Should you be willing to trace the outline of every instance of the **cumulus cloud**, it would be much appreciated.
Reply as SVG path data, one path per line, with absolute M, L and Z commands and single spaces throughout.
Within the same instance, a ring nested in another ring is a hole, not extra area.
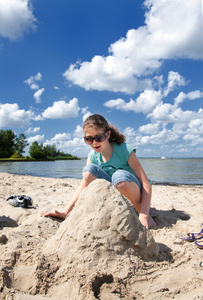
M 39 88 L 36 82 L 39 81 L 41 81 L 42 77 L 42 75 L 39 71 L 36 75 L 30 77 L 26 80 L 24 82 L 29 85 L 32 89 L 37 89 Z
M 155 134 L 159 132 L 159 126 L 160 128 L 159 124 L 156 124 L 150 123 L 139 127 L 139 132 L 142 134 Z
M 43 88 L 39 89 L 38 88 L 37 92 L 35 92 L 33 97 L 35 98 L 36 102 L 36 103 L 40 103 L 41 101 L 41 96 L 45 89 Z
M 144 3 L 147 10 L 145 14 L 145 25 L 138 28 L 129 30 L 125 38 L 122 38 L 109 46 L 109 53 L 108 57 L 98 56 L 93 57 L 91 61 L 79 62 L 74 63 L 65 71 L 64 75 L 67 80 L 88 90 L 107 90 L 116 92 L 120 91 L 125 93 L 130 94 L 150 88 L 152 81 L 144 77 L 154 73 L 162 64 L 166 59 L 182 58 L 203 59 L 203 42 L 202 35 L 203 25 L 201 1 L 197 0 L 187 0 L 189 1 L 176 0 L 172 1 L 168 0 L 146 0 Z M 169 93 L 175 84 L 184 84 L 181 79 L 174 76 L 176 74 L 171 74 L 171 78 L 169 78 L 169 86 L 165 93 Z
M 110 100 L 104 103 L 104 107 L 105 106 L 109 108 L 113 108 L 124 111 L 133 111 L 137 113 L 141 112 L 145 114 L 152 112 L 155 107 L 160 103 L 161 103 L 161 98 L 162 96 L 160 91 L 150 90 L 145 90 L 144 92 L 140 94 L 136 100 L 135 102 L 132 98 L 127 104 L 123 99 Z
M 73 118 L 77 117 L 80 109 L 78 105 L 78 99 L 76 98 L 71 99 L 68 103 L 63 100 L 58 101 L 54 102 L 53 106 L 52 107 L 48 107 L 42 114 L 43 117 L 45 118 L 54 119 L 58 119 Z
M 36 127 L 32 128 L 34 127 L 30 127 L 24 132 L 28 134 L 37 133 L 39 130 L 40 132 L 40 127 Z
M 58 134 L 56 134 L 51 140 L 52 143 L 57 143 L 62 141 L 63 142 L 69 140 L 70 140 L 71 135 L 68 133 L 62 133 L 62 134 L 60 133 Z
M 149 118 L 155 122 L 160 122 L 165 124 L 172 123 L 188 123 L 188 120 L 190 120 L 196 117 L 196 112 L 190 111 L 183 111 L 182 109 L 170 104 L 164 103 L 166 104 L 162 104 L 156 107 L 152 113 L 148 115 Z
M 194 146 L 199 144 L 202 143 L 203 143 L 203 118 L 199 118 L 192 120 L 189 122 L 188 128 L 185 135 L 183 137 L 184 140 L 188 141 L 192 141 L 192 145 Z
M 170 129 L 164 128 L 163 129 L 159 131 L 155 130 L 153 133 L 146 130 L 140 134 L 139 131 L 133 130 L 133 128 L 127 128 L 124 132 L 126 136 L 128 142 L 129 142 L 134 145 L 136 145 L 136 147 L 150 145 L 162 145 L 163 143 L 167 143 L 176 142 L 180 137 L 180 135 Z M 147 135 L 143 135 L 144 132 Z M 149 125 L 148 128 L 149 130 Z
M 30 77 L 26 80 L 24 82 L 29 85 L 31 89 L 36 90 L 37 90 L 34 94 L 33 96 L 36 102 L 36 103 L 40 103 L 41 101 L 41 97 L 42 93 L 46 90 L 43 88 L 40 89 L 38 82 L 39 80 L 40 82 L 42 78 L 42 74 L 39 72 L 35 75 Z
M 65 153 L 70 153 L 76 155 L 77 155 L 80 157 L 86 157 L 90 150 L 88 145 L 86 145 L 82 137 L 75 137 L 71 138 L 71 135 L 65 133 L 63 134 L 58 134 L 53 138 L 49 140 L 46 140 L 44 144 L 45 145 L 55 144 L 56 148 Z
M 175 99 L 175 104 L 177 104 L 177 105 L 183 102 L 183 101 L 188 99 L 189 100 L 195 100 L 201 98 L 203 98 L 203 92 L 202 92 L 198 90 L 194 90 L 196 91 L 192 91 L 187 94 L 183 93 L 185 92 L 180 92 L 178 96 Z
M 12 103 L 14 104 L 5 103 L 7 104 L 0 104 L 0 127 L 13 127 L 22 128 L 27 127 L 30 123 L 30 121 L 34 119 L 35 116 L 33 111 L 30 110 L 26 111 L 24 109 L 20 109 L 17 103 Z
M 78 125 L 77 125 L 76 129 L 74 131 L 74 136 L 76 137 L 83 138 L 84 136 L 84 134 L 82 126 Z
M 168 85 L 164 91 L 164 96 L 166 96 L 177 87 L 184 86 L 187 84 L 187 83 L 184 77 L 181 76 L 178 72 L 170 71 L 168 75 Z
M 90 112 L 88 107 L 84 107 L 86 108 L 81 108 L 81 112 L 83 115 L 83 122 L 93 113 Z
M 43 143 L 44 139 L 44 135 L 38 135 L 31 137 L 27 139 L 30 146 L 31 145 L 32 145 L 33 142 Z
M 33 16 L 33 11 L 32 4 L 30 0 L 1 0 L 0 3 L 0 35 L 3 37 L 8 38 L 11 40 L 15 40 L 22 37 L 25 33 L 36 30 L 37 26 L 36 25 L 37 21 L 34 15 Z

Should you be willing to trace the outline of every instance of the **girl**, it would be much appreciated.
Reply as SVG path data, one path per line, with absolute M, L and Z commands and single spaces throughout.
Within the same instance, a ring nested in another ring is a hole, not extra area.
M 88 186 L 92 181 L 98 178 L 107 180 L 113 183 L 115 187 L 119 190 L 121 194 L 131 201 L 134 207 L 139 214 L 139 221 L 147 228 L 152 226 L 156 226 L 156 224 L 149 214 L 151 198 L 151 185 L 135 154 L 136 149 L 125 143 L 125 136 L 118 131 L 118 130 L 108 123 L 106 119 L 100 115 L 96 114 L 88 117 L 83 125 L 83 130 L 85 135 L 84 140 L 92 149 L 87 160 L 87 164 L 83 170 L 83 179 L 79 188 L 64 212 L 60 212 L 56 210 L 53 212 L 42 214 L 45 216 L 51 216 L 65 218 L 67 215 L 73 208 L 82 190 Z

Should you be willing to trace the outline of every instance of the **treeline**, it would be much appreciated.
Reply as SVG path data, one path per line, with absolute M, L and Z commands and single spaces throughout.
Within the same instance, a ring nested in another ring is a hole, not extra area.
M 12 130 L 0 130 L 0 158 L 5 158 L 5 159 L 9 158 L 14 159 L 24 158 L 23 154 L 25 153 L 25 147 L 30 145 L 29 144 L 25 135 L 22 133 L 17 136 L 15 134 Z M 55 144 L 51 145 L 46 145 L 45 147 L 42 143 L 40 144 L 39 145 L 37 141 L 33 142 L 29 149 L 30 158 L 29 156 L 25 157 L 39 160 L 54 159 L 54 160 L 59 159 L 80 159 L 76 156 L 72 156 L 71 154 L 67 154 L 56 149 L 56 148 Z

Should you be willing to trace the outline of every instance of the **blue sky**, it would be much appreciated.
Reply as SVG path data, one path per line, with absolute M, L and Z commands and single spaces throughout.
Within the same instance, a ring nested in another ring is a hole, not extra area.
M 50 0 L 0 0 L 0 130 L 12 129 L 17 135 L 24 132 L 31 146 L 33 140 L 44 144 L 54 144 L 62 151 L 83 157 L 87 155 L 90 149 L 83 141 L 82 124 L 86 117 L 94 113 L 100 113 L 125 134 L 129 143 L 136 147 L 138 157 L 203 157 L 203 40 L 203 13 L 201 0 L 148 0 L 144 1 L 138 0 Z

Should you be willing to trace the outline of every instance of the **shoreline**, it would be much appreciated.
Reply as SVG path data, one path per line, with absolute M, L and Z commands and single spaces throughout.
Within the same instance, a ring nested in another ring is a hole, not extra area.
M 203 189 L 203 182 L 202 184 L 196 183 L 184 183 L 166 182 L 160 182 L 152 181 L 152 186 L 185 186 L 189 186 L 194 187 L 196 186 L 201 188 L 202 187 Z M 82 180 L 82 176 L 81 178 L 77 177 L 67 177 L 69 176 L 59 177 L 43 176 L 31 174 L 26 174 L 7 172 L 0 171 L 0 175 L 1 173 L 14 175 L 21 176 L 27 176 L 40 178 L 44 178 L 61 179 L 71 179 Z

